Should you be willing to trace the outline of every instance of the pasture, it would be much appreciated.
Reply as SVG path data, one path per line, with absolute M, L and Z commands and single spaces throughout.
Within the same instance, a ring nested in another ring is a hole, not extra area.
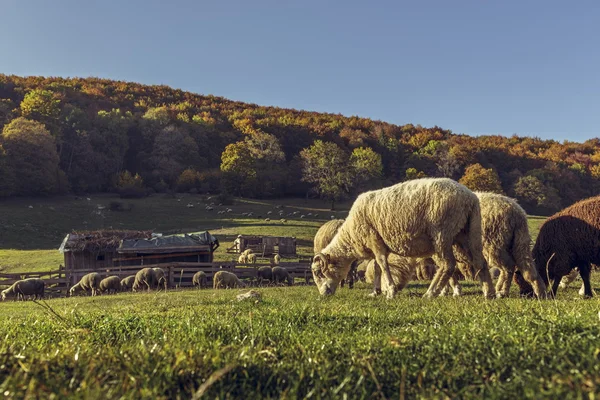
M 146 293 L 125 293 L 111 296 L 60 298 L 39 302 L 0 302 L 0 393 L 9 398 L 73 397 L 78 398 L 316 398 L 590 398 L 600 391 L 600 300 L 581 300 L 577 294 L 579 282 L 560 292 L 557 300 L 542 301 L 518 299 L 515 286 L 509 299 L 483 301 L 479 285 L 466 283 L 463 298 L 421 299 L 428 283 L 413 282 L 393 300 L 369 297 L 370 287 L 361 283 L 353 290 L 343 288 L 330 298 L 319 298 L 316 287 L 261 288 L 262 302 L 234 300 L 243 290 L 174 290 Z M 222 240 L 216 259 L 233 260 L 224 250 L 238 233 L 297 236 L 299 256 L 310 256 L 314 232 L 333 214 L 338 219 L 346 216 L 348 203 L 335 213 L 328 211 L 325 202 L 297 200 L 255 201 L 236 199 L 229 214 L 205 211 L 201 196 L 186 195 L 180 200 L 159 195 L 144 200 L 121 200 L 108 196 L 78 200 L 73 197 L 31 200 L 21 199 L 0 202 L 0 267 L 7 271 L 28 271 L 55 268 L 62 258 L 55 248 L 70 229 L 153 229 L 160 232 L 208 230 Z M 285 212 L 319 213 L 317 218 L 286 217 L 285 224 L 276 216 L 264 221 L 276 204 L 283 204 Z M 131 211 L 110 212 L 107 208 L 112 200 L 134 204 Z M 544 218 L 532 216 L 529 221 L 533 239 Z M 596 290 L 600 289 L 598 278 L 593 277 Z M 252 211 L 253 217 L 240 215 Z

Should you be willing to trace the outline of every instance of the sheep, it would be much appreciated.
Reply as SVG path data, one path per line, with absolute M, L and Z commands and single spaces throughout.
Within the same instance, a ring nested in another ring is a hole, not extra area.
M 112 293 L 116 293 L 120 291 L 121 289 L 121 279 L 117 276 L 111 276 L 101 280 L 98 288 L 99 292 L 103 294 L 103 293 L 108 292 L 108 294 Z
M 253 250 L 250 248 L 248 248 L 244 250 L 242 254 L 246 255 L 247 256 L 253 253 Z
M 158 281 L 155 270 L 151 268 L 144 268 L 137 272 L 135 276 L 135 280 L 132 288 L 134 292 L 143 290 L 145 287 L 149 292 L 152 287 L 153 288 L 157 287 Z
M 205 272 L 203 271 L 199 271 L 195 273 L 193 277 L 192 282 L 194 286 L 198 286 L 199 290 L 207 286 L 207 277 Z
M 33 300 L 43 299 L 44 295 L 45 286 L 45 282 L 43 280 L 36 278 L 27 278 L 29 279 L 20 280 L 16 282 L 8 288 L 2 291 L 1 294 L 2 301 L 6 300 L 7 296 L 13 295 L 17 296 L 17 299 L 24 300 L 26 296 L 33 296 Z
M 519 271 L 520 275 L 531 285 L 536 296 L 546 298 L 546 286 L 533 265 L 530 247 L 530 238 L 527 221 L 527 215 L 514 199 L 499 194 L 480 192 L 475 192 L 480 201 L 482 228 L 483 254 L 489 266 L 499 268 L 499 274 L 495 289 L 498 297 L 508 297 L 515 270 Z M 465 276 L 474 275 L 469 269 L 470 265 L 461 265 L 461 270 Z M 461 264 L 465 263 L 465 259 L 461 259 Z
M 281 260 L 281 258 L 279 254 L 274 254 L 270 259 L 271 268 L 279 265 Z
M 283 218 L 281 219 L 280 220 L 281 223 L 286 223 L 287 221 L 287 220 Z
M 271 221 L 270 218 L 265 218 L 265 222 L 270 222 Z
M 287 283 L 288 286 L 292 286 L 294 282 L 294 279 L 285 268 L 281 267 L 274 267 L 273 269 L 272 267 L 273 282 L 277 284 L 278 283 Z
M 240 288 L 246 287 L 246 284 L 241 281 L 235 274 L 227 271 L 219 271 L 214 274 L 213 280 L 213 289 Z
M 258 284 L 261 285 L 265 282 L 263 281 L 269 281 L 270 284 L 273 280 L 273 278 L 272 267 L 266 266 L 264 266 L 259 268 L 257 272 L 257 276 Z
M 327 222 L 320 227 L 316 234 L 313 242 L 313 246 L 314 254 L 320 253 L 332 240 L 335 236 L 341 226 L 343 225 L 344 221 L 343 219 L 335 219 Z M 353 263 L 351 268 L 349 272 L 344 279 L 341 280 L 340 285 L 343 287 L 347 278 L 350 277 L 348 284 L 349 288 L 353 288 L 354 282 L 355 270 L 356 264 Z
M 154 268 L 153 268 L 156 278 L 156 286 L 158 289 L 163 288 L 167 291 L 167 280 L 166 275 L 163 269 L 158 267 Z
M 94 272 L 84 275 L 77 284 L 72 287 L 69 292 L 72 297 L 75 294 L 80 291 L 91 291 L 91 296 L 96 296 L 100 285 L 101 279 L 102 281 L 100 274 Z
M 272 214 L 272 211 L 269 211 L 265 214 L 270 215 Z
M 593 297 L 593 293 L 590 281 L 591 264 L 600 264 L 600 196 L 595 196 L 578 202 L 548 218 L 542 225 L 532 251 L 537 271 L 547 286 L 552 279 L 551 295 L 556 296 L 560 282 L 563 276 L 567 275 L 577 266 L 584 285 L 584 296 L 588 298 Z M 521 294 L 528 295 L 534 290 L 529 283 L 524 281 L 522 276 L 517 275 L 516 280 L 521 290 Z
M 238 258 L 238 264 L 246 264 L 247 262 L 247 257 L 246 255 L 242 253 Z
M 252 253 L 247 256 L 247 262 L 251 264 L 255 264 L 257 260 L 257 255 Z
M 483 293 L 486 298 L 495 297 L 495 292 L 482 250 L 481 217 L 478 197 L 464 186 L 448 178 L 424 178 L 409 181 L 359 195 L 352 206 L 349 215 L 330 244 L 313 258 L 311 267 L 314 279 L 322 295 L 333 295 L 339 282 L 346 276 L 354 260 L 374 258 L 383 271 L 383 291 L 388 298 L 393 298 L 396 292 L 387 257 L 391 253 L 407 257 L 431 257 L 440 268 L 424 297 L 437 297 L 453 274 L 456 266 L 453 246 L 458 248 L 462 254 L 467 255 L 482 284 Z M 377 286 L 374 293 L 379 292 Z
M 120 281 L 121 291 L 130 291 L 132 288 L 135 281 L 135 275 L 132 275 L 125 278 Z

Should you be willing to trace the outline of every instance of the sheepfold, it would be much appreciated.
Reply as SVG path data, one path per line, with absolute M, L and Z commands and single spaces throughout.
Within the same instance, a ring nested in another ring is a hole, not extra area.
M 32 302 L 0 302 L 0 392 L 8 398 L 38 397 L 47 398 L 53 393 L 61 397 L 90 398 L 191 398 L 198 393 L 210 398 L 354 398 L 551 398 L 581 398 L 600 391 L 599 299 L 580 300 L 577 285 L 560 292 L 557 300 L 525 300 L 517 298 L 514 286 L 511 298 L 481 302 L 479 284 L 465 283 L 463 298 L 421 299 L 427 284 L 411 283 L 393 300 L 367 297 L 371 287 L 361 283 L 354 290 L 340 289 L 335 297 L 320 298 L 313 287 L 260 288 L 263 302 L 239 302 L 234 299 L 246 289 L 130 293 L 106 296 L 55 299 L 44 302 L 52 311 Z

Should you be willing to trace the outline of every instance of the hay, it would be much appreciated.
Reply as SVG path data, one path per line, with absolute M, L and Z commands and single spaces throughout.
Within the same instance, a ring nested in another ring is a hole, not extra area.
M 86 251 L 91 252 L 104 251 L 108 249 L 116 249 L 124 239 L 147 239 L 151 237 L 152 231 L 116 230 L 100 230 L 96 231 L 73 231 L 70 239 L 68 245 L 69 250 L 74 251 Z

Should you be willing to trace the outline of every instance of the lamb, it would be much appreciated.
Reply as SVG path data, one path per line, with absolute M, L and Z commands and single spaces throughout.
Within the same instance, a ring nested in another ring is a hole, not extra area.
M 132 288 L 135 281 L 135 275 L 131 275 L 121 280 L 120 284 L 121 286 L 121 291 L 130 291 Z
M 353 261 L 374 258 L 383 271 L 382 289 L 388 298 L 393 298 L 396 292 L 388 261 L 390 252 L 405 257 L 431 257 L 440 268 L 424 297 L 437 297 L 454 272 L 456 266 L 453 245 L 469 260 L 482 284 L 485 298 L 495 297 L 495 292 L 482 250 L 481 219 L 479 201 L 476 195 L 464 186 L 448 178 L 423 178 L 401 183 L 390 187 L 361 194 L 354 203 L 347 218 L 330 244 L 314 256 L 312 266 L 313 276 L 322 295 L 333 295 L 340 281 L 347 275 Z
M 252 253 L 247 256 L 247 262 L 251 264 L 255 264 L 257 260 L 257 258 L 256 254 Z
M 246 254 L 244 254 L 242 253 L 238 258 L 238 263 L 241 264 L 246 264 L 247 262 L 247 258 Z
M 33 296 L 33 300 L 43 299 L 44 295 L 45 286 L 45 282 L 43 280 L 36 278 L 27 278 L 29 279 L 20 280 L 16 282 L 8 288 L 2 291 L 1 294 L 2 301 L 6 300 L 7 297 L 13 295 L 17 296 L 17 299 L 24 300 L 26 296 Z
M 537 271 L 546 285 L 553 281 L 551 291 L 552 295 L 556 296 L 562 277 L 569 274 L 576 266 L 583 281 L 584 291 L 584 296 L 588 298 L 593 297 L 593 293 L 590 281 L 591 264 L 600 264 L 600 196 L 595 196 L 578 202 L 548 218 L 541 227 L 532 252 Z M 524 281 L 522 276 L 517 275 L 516 279 L 521 289 L 521 294 L 529 295 L 532 291 L 531 285 Z
M 274 267 L 273 269 L 272 267 L 273 282 L 277 284 L 278 283 L 287 283 L 288 286 L 292 286 L 294 282 L 294 279 L 285 268 L 281 267 Z
M 241 281 L 235 274 L 227 271 L 218 271 L 213 278 L 213 289 L 241 288 L 246 287 L 246 284 Z
M 111 276 L 101 280 L 98 288 L 99 292 L 103 294 L 103 293 L 108 292 L 108 294 L 112 293 L 116 293 L 120 291 L 121 289 L 121 279 L 117 276 Z
M 132 288 L 134 292 L 143 290 L 145 287 L 149 292 L 152 287 L 153 288 L 157 287 L 158 281 L 155 270 L 151 268 L 144 268 L 137 272 L 135 276 L 135 280 Z
M 94 272 L 84 275 L 77 284 L 72 287 L 69 292 L 71 297 L 75 294 L 80 291 L 84 291 L 86 292 L 91 291 L 91 296 L 96 296 L 100 285 L 101 279 L 102 281 L 100 274 Z
M 192 281 L 193 285 L 198 287 L 200 289 L 207 287 L 207 277 L 205 272 L 203 271 L 199 271 L 194 274 Z
M 273 278 L 272 267 L 267 266 L 263 266 L 258 269 L 257 273 L 258 285 L 262 285 L 264 281 L 269 281 L 269 283 L 273 281 Z
M 163 269 L 158 267 L 152 269 L 154 270 L 156 277 L 157 281 L 156 282 L 156 286 L 159 290 L 161 287 L 165 290 L 167 290 L 167 280 L 166 275 Z

